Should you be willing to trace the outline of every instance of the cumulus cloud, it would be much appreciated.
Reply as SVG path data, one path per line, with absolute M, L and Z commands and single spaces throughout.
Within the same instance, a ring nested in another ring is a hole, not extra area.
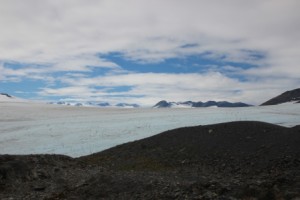
M 167 98 L 181 99 L 180 94 L 185 95 L 191 99 L 217 95 L 216 98 L 232 98 L 230 91 L 239 86 L 236 90 L 243 90 L 242 94 L 248 94 L 247 100 L 253 94 L 258 94 L 267 84 L 270 97 L 275 93 L 299 85 L 300 71 L 298 64 L 300 60 L 300 15 L 298 9 L 300 5 L 300 1 L 296 0 L 248 1 L 232 0 L 224 1 L 189 0 L 185 1 L 177 0 L 150 1 L 146 0 L 86 0 L 46 0 L 42 1 L 36 0 L 19 1 L 15 0 L 0 0 L 0 59 L 2 63 L 11 62 L 24 63 L 23 68 L 13 69 L 2 65 L 0 69 L 0 81 L 16 81 L 23 78 L 42 79 L 48 77 L 49 81 L 60 81 L 61 77 L 52 76 L 56 72 L 92 72 L 97 68 L 104 68 L 122 71 L 122 67 L 102 56 L 113 52 L 119 52 L 127 59 L 137 62 L 144 63 L 160 62 L 168 58 L 183 57 L 194 55 L 201 55 L 208 59 L 223 60 L 227 62 L 232 62 L 252 64 L 255 68 L 237 70 L 231 67 L 231 72 L 245 77 L 246 82 L 231 78 L 228 68 L 224 74 L 222 66 L 212 70 L 217 73 L 191 74 L 126 74 L 87 78 L 69 80 L 65 77 L 65 82 L 69 81 L 69 87 L 74 87 L 78 84 L 88 86 L 86 95 L 97 92 L 91 84 L 110 86 L 130 85 L 134 87 L 126 93 L 143 95 L 148 98 L 147 102 L 156 99 L 155 95 L 162 94 Z M 62 94 L 71 94 L 73 90 L 53 89 Z M 41 94 L 51 94 L 46 89 Z M 76 88 L 82 92 L 82 88 Z
M 217 1 L 190 0 L 186 1 L 170 0 L 158 1 L 134 0 L 118 1 L 114 0 L 94 1 L 87 2 L 82 0 L 50 1 L 29 0 L 25 2 L 21 2 L 14 0 L 1 0 L 1 14 L 0 23 L 4 29 L 1 33 L 1 59 L 41 62 L 50 62 L 54 60 L 62 60 L 66 57 L 98 53 L 103 52 L 122 51 L 133 59 L 162 59 L 184 53 L 179 47 L 188 43 L 199 44 L 198 48 L 193 48 L 192 52 L 185 50 L 189 53 L 208 51 L 225 53 L 230 54 L 232 50 L 249 49 L 278 52 L 273 47 L 290 51 L 297 46 L 300 28 L 299 16 L 297 8 L 300 4 L 297 0 L 252 1 L 248 2 L 236 0 L 230 0 L 225 3 Z M 298 48 L 293 50 L 296 54 Z
M 160 100 L 164 99 L 170 101 L 184 101 L 188 100 L 199 101 L 207 101 L 212 99 L 221 101 L 225 100 L 230 101 L 239 101 L 242 99 L 246 102 L 254 104 L 258 104 L 266 100 L 266 92 L 276 96 L 281 89 L 286 85 L 292 85 L 299 82 L 298 80 L 282 79 L 276 84 L 271 79 L 265 79 L 262 81 L 251 80 L 253 81 L 242 82 L 237 79 L 230 78 L 218 72 L 210 72 L 201 75 L 196 73 L 184 74 L 150 73 L 139 73 L 111 75 L 91 78 L 89 77 L 64 77 L 61 81 L 68 86 L 56 89 L 52 88 L 43 88 L 40 94 L 44 96 L 60 96 L 67 99 L 71 98 L 79 100 L 83 100 L 106 101 L 115 103 L 125 101 L 132 103 L 138 103 L 146 106 L 150 106 Z M 125 86 L 129 88 L 127 91 L 116 91 L 113 89 Z
M 213 96 L 210 95 L 214 92 L 216 93 L 214 97 L 217 99 L 225 98 L 225 94 L 236 89 L 240 89 L 237 85 L 237 81 L 228 78 L 219 73 L 199 74 L 191 73 L 193 74 L 177 74 L 155 73 L 134 73 L 132 74 L 110 75 L 102 77 L 88 78 L 64 78 L 62 81 L 69 86 L 68 87 L 55 89 L 51 88 L 44 88 L 41 94 L 45 95 L 70 96 L 74 98 L 81 98 L 85 95 L 88 99 L 99 100 L 103 100 L 119 102 L 125 99 L 131 102 L 138 102 L 143 105 L 151 105 L 156 101 L 163 99 L 172 100 L 179 100 L 184 101 L 187 97 L 191 100 L 199 100 L 199 92 L 203 95 L 202 99 L 207 100 Z M 119 87 L 123 87 L 125 86 L 129 87 L 128 91 L 113 92 L 109 91 Z M 104 89 L 94 89 L 97 87 L 100 87 Z M 208 97 L 204 95 L 209 93 Z M 228 89 L 229 85 L 232 89 Z

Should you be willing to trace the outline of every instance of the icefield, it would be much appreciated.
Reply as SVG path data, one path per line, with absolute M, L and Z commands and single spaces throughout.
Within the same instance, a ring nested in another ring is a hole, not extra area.
M 79 107 L 52 105 L 40 103 L 22 102 L 0 102 L 0 154 L 65 154 L 73 157 L 77 157 L 101 151 L 123 143 L 140 139 L 154 135 L 170 129 L 181 127 L 212 124 L 224 122 L 247 120 L 262 121 L 289 127 L 300 125 L 300 104 L 293 104 L 291 103 L 273 106 L 237 108 L 172 108 L 168 109 L 138 108 L 134 109 L 108 108 Z

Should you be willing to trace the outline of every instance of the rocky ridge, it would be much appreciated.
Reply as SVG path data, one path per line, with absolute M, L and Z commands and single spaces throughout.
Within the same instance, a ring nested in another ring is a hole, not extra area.
M 300 88 L 296 89 L 290 91 L 287 91 L 278 96 L 275 97 L 267 101 L 260 105 L 263 105 L 261 106 L 270 105 L 275 105 L 285 103 L 291 102 L 296 103 L 300 103 Z

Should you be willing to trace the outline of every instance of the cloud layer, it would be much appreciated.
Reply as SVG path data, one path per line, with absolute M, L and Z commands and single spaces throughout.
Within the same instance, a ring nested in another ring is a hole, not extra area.
M 27 79 L 38 79 L 53 84 L 52 87 L 37 88 L 38 95 L 56 95 L 71 98 L 78 98 L 78 94 L 84 94 L 81 98 L 96 98 L 111 101 L 116 101 L 126 98 L 127 101 L 134 101 L 143 104 L 151 104 L 159 99 L 166 98 L 173 100 L 195 100 L 218 99 L 247 101 L 251 103 L 257 103 L 287 89 L 292 89 L 300 85 L 300 28 L 300 15 L 298 9 L 300 5 L 299 0 L 245 1 L 235 0 L 221 1 L 189 0 L 185 1 L 175 0 L 152 1 L 140 0 L 87 0 L 47 0 L 43 1 L 35 0 L 18 1 L 14 0 L 0 0 L 0 82 L 20 81 Z M 105 55 L 118 51 L 126 59 L 142 64 L 159 63 L 170 58 L 183 58 L 195 55 L 208 59 L 247 64 L 253 66 L 248 68 L 225 66 L 218 66 L 201 73 L 177 74 L 151 73 L 129 72 L 112 60 L 105 59 Z M 130 86 L 128 90 L 114 94 L 112 87 Z M 95 71 L 102 68 L 110 70 L 107 74 L 95 75 Z M 6 63 L 17 63 L 22 64 L 17 68 L 9 67 Z M 78 76 L 71 76 L 66 73 L 74 73 Z M 234 74 L 241 78 L 234 78 Z M 223 68 L 227 67 L 226 73 Z

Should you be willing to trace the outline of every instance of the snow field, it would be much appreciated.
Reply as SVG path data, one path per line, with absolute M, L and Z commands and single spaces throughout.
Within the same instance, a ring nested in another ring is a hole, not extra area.
M 184 109 L 180 108 L 162 109 L 142 108 L 132 109 L 110 108 L 76 107 L 53 105 L 39 103 L 21 102 L 0 102 L 0 154 L 35 154 L 39 153 L 56 154 L 63 154 L 76 157 L 93 153 L 127 142 L 144 138 L 168 130 L 181 127 L 211 124 L 233 121 L 250 120 L 267 122 L 289 127 L 300 124 L 300 104 L 287 104 L 274 106 L 235 108 L 198 108 Z

